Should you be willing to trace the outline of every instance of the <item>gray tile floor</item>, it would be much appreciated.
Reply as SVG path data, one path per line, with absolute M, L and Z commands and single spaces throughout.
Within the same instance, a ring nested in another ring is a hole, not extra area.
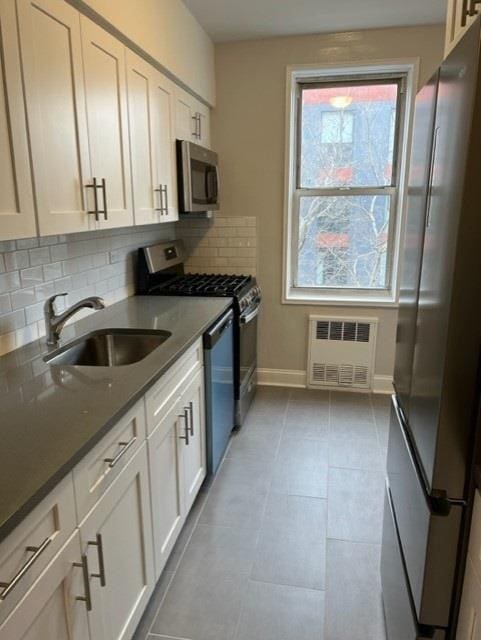
M 390 399 L 386 396 L 261 387 L 244 427 L 233 436 L 225 459 L 213 483 L 201 491 L 134 637 L 138 640 L 385 640 L 380 591 L 379 567 L 385 463 Z

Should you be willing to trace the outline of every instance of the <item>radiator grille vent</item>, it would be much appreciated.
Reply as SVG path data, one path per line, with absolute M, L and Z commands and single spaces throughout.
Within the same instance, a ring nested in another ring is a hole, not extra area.
M 316 326 L 316 339 L 321 340 L 333 340 L 359 342 L 369 342 L 370 336 L 370 323 L 333 321 L 317 321 Z
M 348 387 L 370 389 L 373 369 L 377 328 L 377 318 L 335 318 L 315 316 L 310 317 L 308 365 L 308 382 L 311 387 Z
M 335 364 L 314 363 L 312 369 L 312 381 L 318 383 L 326 383 L 330 385 L 345 386 L 366 386 L 369 382 L 368 378 L 369 370 L 366 366 L 355 366 L 347 364 L 343 364 L 339 365 Z

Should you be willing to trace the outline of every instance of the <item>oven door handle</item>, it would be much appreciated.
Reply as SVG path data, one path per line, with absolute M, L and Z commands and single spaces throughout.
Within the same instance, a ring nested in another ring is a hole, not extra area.
M 240 319 L 239 317 L 240 323 L 241 324 L 247 324 L 253 320 L 259 313 L 260 309 L 260 304 L 259 304 L 253 309 L 255 310 L 249 311 L 251 312 L 241 314 Z

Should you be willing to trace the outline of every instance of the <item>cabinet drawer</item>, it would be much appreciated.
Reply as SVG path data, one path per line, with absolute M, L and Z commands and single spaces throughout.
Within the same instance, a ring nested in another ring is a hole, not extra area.
M 145 439 L 145 413 L 142 399 L 116 425 L 74 469 L 73 476 L 77 509 L 77 518 L 80 523 L 132 457 L 141 446 Z
M 170 409 L 172 405 L 179 397 L 183 390 L 183 386 L 203 364 L 203 359 L 202 340 L 200 339 L 191 347 L 147 393 L 145 397 L 146 408 L 147 428 L 148 435 L 153 431 Z
M 0 623 L 4 620 L 74 531 L 76 526 L 74 492 L 71 474 L 69 475 L 40 503 L 0 545 L 0 582 L 10 585 L 10 587 L 0 587 Z

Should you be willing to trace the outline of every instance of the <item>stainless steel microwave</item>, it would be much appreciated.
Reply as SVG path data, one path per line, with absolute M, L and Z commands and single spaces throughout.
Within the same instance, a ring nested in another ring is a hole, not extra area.
M 183 214 L 206 212 L 214 211 L 219 209 L 219 190 L 218 157 L 215 152 L 188 141 L 177 140 L 177 158 L 178 180 L 179 212 Z

